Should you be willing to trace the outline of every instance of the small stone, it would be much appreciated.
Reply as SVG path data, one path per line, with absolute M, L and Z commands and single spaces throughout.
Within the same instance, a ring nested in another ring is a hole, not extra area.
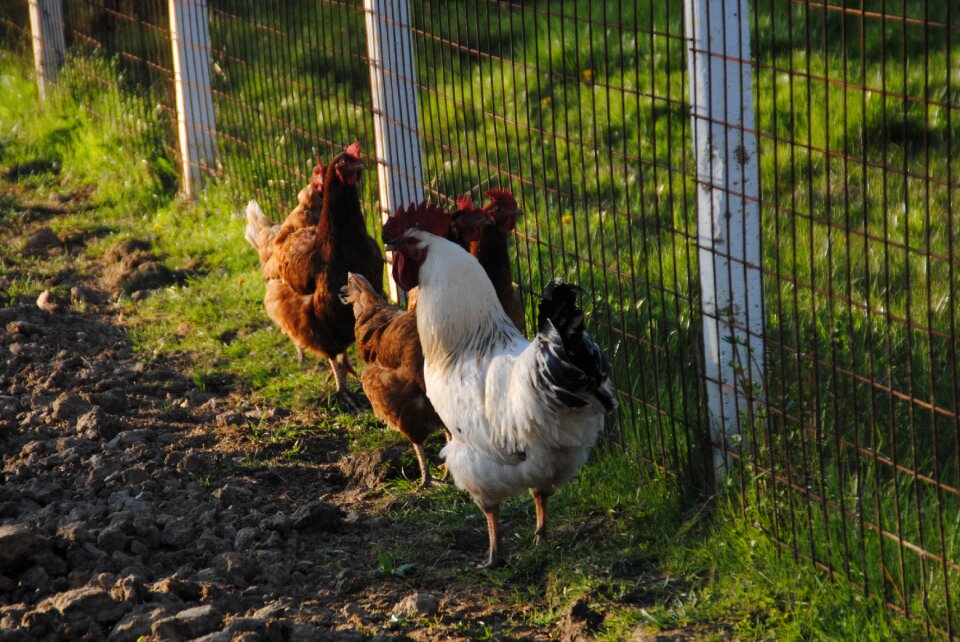
M 143 484 L 151 479 L 150 475 L 144 470 L 138 467 L 134 467 L 123 471 L 122 474 L 122 478 L 125 485 L 130 486 L 137 486 Z
M 225 552 L 220 555 L 215 564 L 217 569 L 231 576 L 236 580 L 238 584 L 248 581 L 254 577 L 258 570 L 257 565 L 249 558 L 242 554 L 233 552 Z
M 185 454 L 177 466 L 178 470 L 198 474 L 203 474 L 209 471 L 213 464 L 212 457 L 207 453 L 196 451 L 190 451 Z
M 32 561 L 49 573 L 52 577 L 63 576 L 68 572 L 68 565 L 62 557 L 49 549 L 43 549 L 32 555 Z
M 0 630 L 8 631 L 19 627 L 23 615 L 29 610 L 26 604 L 20 603 L 7 605 L 0 606 Z
M 193 581 L 176 576 L 172 576 L 159 581 L 153 584 L 151 588 L 154 593 L 169 593 L 184 601 L 190 602 L 199 600 L 201 596 L 202 592 L 200 585 Z
M 137 610 L 130 612 L 117 623 L 109 634 L 108 642 L 135 642 L 149 637 L 152 630 L 152 623 L 165 615 L 164 611 L 160 609 L 154 609 L 150 611 Z
M 104 391 L 106 392 L 97 393 L 91 396 L 91 401 L 108 413 L 121 413 L 128 409 L 128 402 L 123 396 L 113 391 Z
M 118 525 L 112 525 L 103 529 L 100 533 L 97 539 L 97 546 L 101 549 L 108 552 L 119 551 L 123 551 L 129 542 L 129 538 Z
M 90 404 L 76 394 L 65 392 L 55 399 L 51 406 L 54 417 L 59 420 L 70 420 L 79 417 L 90 410 Z
M 288 638 L 288 642 L 308 642 L 320 639 L 320 633 L 316 627 L 308 623 L 293 622 L 291 626 L 290 634 Z
M 22 567 L 27 563 L 29 554 L 46 546 L 46 540 L 32 529 L 23 524 L 10 524 L 0 526 L 0 572 L 12 571 Z
M 76 429 L 78 435 L 82 435 L 91 439 L 97 439 L 110 440 L 117 436 L 125 427 L 122 421 L 106 413 L 100 407 L 96 407 L 81 416 L 77 421 Z
M 325 531 L 338 529 L 343 522 L 344 514 L 340 508 L 333 504 L 321 501 L 313 501 L 297 509 L 291 516 L 291 524 L 296 530 L 305 529 Z
M 255 617 L 239 617 L 231 620 L 223 631 L 233 634 L 244 632 L 252 632 L 262 634 L 266 629 L 266 625 L 263 620 Z
M 194 520 L 189 517 L 181 517 L 166 524 L 160 533 L 160 541 L 164 544 L 176 548 L 182 548 L 188 544 L 194 537 Z
M 291 529 L 291 517 L 279 512 L 260 521 L 259 525 L 261 529 L 277 531 L 281 533 L 285 533 Z
M 101 588 L 93 586 L 87 586 L 60 593 L 50 598 L 49 603 L 66 618 L 71 619 L 78 617 L 88 617 L 102 624 L 115 622 L 121 618 L 127 607 L 113 599 L 108 592 Z
M 143 601 L 146 597 L 147 593 L 144 581 L 142 577 L 138 575 L 129 575 L 119 580 L 116 586 L 116 592 L 121 599 L 127 602 L 138 603 Z
M 55 295 L 49 289 L 45 289 L 38 297 L 36 301 L 37 307 L 44 311 L 51 313 L 58 313 L 63 311 L 66 307 L 63 301 Z
M 154 623 L 152 629 L 153 635 L 159 640 L 180 640 L 196 638 L 211 632 L 218 628 L 222 621 L 222 617 L 218 610 L 212 605 L 203 605 L 184 610 L 171 617 L 161 619 Z
M 20 585 L 32 591 L 45 591 L 49 587 L 50 578 L 46 570 L 39 566 L 33 566 L 23 573 L 20 577 Z
M 420 592 L 409 595 L 396 604 L 393 610 L 393 615 L 399 618 L 412 617 L 427 617 L 433 615 L 439 611 L 439 597 L 430 593 L 418 593 Z
M 234 549 L 240 551 L 245 550 L 260 537 L 262 530 L 255 527 L 245 527 L 238 531 L 234 541 Z

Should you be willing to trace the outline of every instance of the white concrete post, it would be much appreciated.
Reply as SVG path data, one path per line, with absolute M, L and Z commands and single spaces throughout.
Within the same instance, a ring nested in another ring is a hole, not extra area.
M 764 314 L 761 267 L 762 262 L 757 145 L 754 122 L 748 1 L 744 0 L 685 0 L 685 26 L 688 43 L 688 68 L 693 140 L 697 177 L 698 237 L 706 384 L 716 476 L 721 481 L 729 468 L 724 448 L 734 448 L 744 434 L 740 431 L 751 410 L 748 403 L 762 399 Z
M 32 34 L 32 40 L 36 75 L 41 98 L 46 99 L 48 87 L 54 83 L 65 58 L 66 48 L 64 33 L 64 24 L 61 0 L 29 0 L 28 5 Z
M 211 67 L 209 53 L 209 38 L 206 0 L 168 0 L 177 111 L 178 131 L 184 195 L 192 198 L 201 186 L 203 170 L 214 169 L 216 160 L 216 131 L 211 86 Z
M 385 220 L 399 206 L 422 200 L 424 196 L 421 143 L 419 133 L 418 102 L 409 6 L 407 0 L 364 0 L 367 46 L 370 70 L 381 219 Z M 390 295 L 395 302 L 399 299 L 399 292 L 393 280 L 389 279 Z

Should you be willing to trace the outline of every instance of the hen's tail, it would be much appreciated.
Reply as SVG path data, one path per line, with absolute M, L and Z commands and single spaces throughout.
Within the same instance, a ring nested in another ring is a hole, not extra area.
M 250 200 L 246 207 L 245 212 L 248 223 L 245 232 L 245 238 L 259 253 L 266 247 L 275 235 L 274 227 L 272 223 L 265 215 L 256 200 Z
M 539 366 L 542 376 L 557 397 L 567 406 L 578 407 L 585 405 L 583 395 L 593 394 L 608 412 L 617 405 L 608 382 L 610 364 L 598 346 L 584 329 L 583 311 L 577 306 L 577 288 L 554 278 L 544 289 L 539 309 L 539 333 L 542 339 Z
M 277 259 L 274 255 L 274 241 L 281 226 L 275 225 L 264 215 L 259 205 L 255 200 L 251 200 L 248 204 L 245 211 L 248 223 L 245 232 L 245 237 L 258 253 L 263 278 L 268 281 L 279 276 Z

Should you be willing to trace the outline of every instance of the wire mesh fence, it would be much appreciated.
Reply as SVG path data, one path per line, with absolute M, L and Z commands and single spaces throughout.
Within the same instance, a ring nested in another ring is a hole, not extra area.
M 953 2 L 756 0 L 743 15 L 752 55 L 690 51 L 688 3 L 677 1 L 525 3 L 493 0 L 447 3 L 416 0 L 404 28 L 412 35 L 415 77 L 399 79 L 417 88 L 423 175 L 414 177 L 426 195 L 447 204 L 466 191 L 479 201 L 488 187 L 510 187 L 524 207 L 511 265 L 531 319 L 541 287 L 555 275 L 582 285 L 592 330 L 611 358 L 622 407 L 612 439 L 665 476 L 699 485 L 710 478 L 712 449 L 719 446 L 733 464 L 727 479 L 752 521 L 791 554 L 858 586 L 892 608 L 927 622 L 931 636 L 960 637 L 960 428 L 958 370 L 957 156 L 953 143 L 960 130 L 960 7 Z M 231 187 L 239 205 L 256 196 L 276 221 L 290 209 L 316 161 L 359 139 L 372 166 L 377 160 L 363 4 L 344 0 L 210 0 L 207 4 L 210 64 L 219 156 L 209 171 Z M 751 354 L 764 372 L 735 364 L 736 381 L 718 382 L 741 398 L 732 438 L 712 444 L 705 380 L 698 190 L 720 190 L 759 210 L 760 264 L 731 254 L 727 271 L 761 270 L 763 285 L 763 332 L 739 328 L 762 341 L 762 354 Z M 68 45 L 77 70 L 97 81 L 105 64 L 120 71 L 123 86 L 148 99 L 141 103 L 166 123 L 168 156 L 178 155 L 168 2 L 86 0 L 65 3 Z M 756 138 L 756 194 L 699 178 L 692 138 L 697 117 Z M 750 70 L 752 126 L 718 113 L 691 115 L 690 55 L 718 58 Z M 0 22 L 0 42 L 10 49 L 29 36 L 25 15 L 11 10 Z M 368 172 L 362 194 L 372 231 L 380 222 L 376 175 Z M 129 128 L 147 114 L 102 113 Z

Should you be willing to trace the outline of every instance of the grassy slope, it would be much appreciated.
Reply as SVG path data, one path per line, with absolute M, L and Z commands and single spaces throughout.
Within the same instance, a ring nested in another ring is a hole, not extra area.
M 755 529 L 756 513 L 740 514 L 732 503 L 706 507 L 668 481 L 638 466 L 635 458 L 612 449 L 595 457 L 578 478 L 552 501 L 555 535 L 551 545 L 536 551 L 526 546 L 532 534 L 532 509 L 527 499 L 510 501 L 504 509 L 510 564 L 488 575 L 453 568 L 478 584 L 510 587 L 516 601 L 508 606 L 521 617 L 546 625 L 554 621 L 581 595 L 607 618 L 599 636 L 605 639 L 625 639 L 636 625 L 682 630 L 709 639 L 920 639 L 920 625 L 896 619 L 875 603 L 781 555 Z M 296 367 L 291 346 L 268 323 L 261 308 L 262 289 L 253 253 L 242 239 L 243 224 L 226 187 L 213 184 L 202 201 L 188 206 L 175 198 L 166 179 L 167 171 L 150 120 L 125 124 L 142 130 L 138 136 L 92 118 L 82 105 L 96 100 L 105 113 L 135 113 L 118 94 L 91 88 L 74 69 L 64 73 L 65 92 L 36 115 L 36 94 L 21 61 L 5 56 L 0 61 L 0 145 L 3 166 L 35 167 L 35 172 L 20 179 L 42 193 L 76 189 L 89 190 L 89 209 L 80 217 L 56 222 L 62 229 L 98 225 L 108 229 L 94 253 L 121 238 L 149 235 L 173 267 L 202 260 L 200 274 L 184 285 L 163 290 L 145 301 L 119 300 L 145 359 L 158 350 L 187 355 L 196 382 L 232 391 L 269 404 L 325 407 L 330 389 L 321 382 L 323 369 Z M 408 520 L 434 532 L 440 549 L 457 546 L 463 524 L 472 526 L 481 540 L 482 517 L 461 492 L 445 486 L 423 500 L 411 491 L 411 483 L 399 481 L 386 489 L 385 501 L 392 519 Z M 377 429 L 369 412 L 355 417 L 323 412 L 316 429 L 348 430 L 359 448 L 395 438 Z M 408 562 L 423 564 L 398 542 L 383 542 L 380 560 L 386 569 Z M 3 299 L 36 296 L 43 283 L 18 283 Z M 442 556 L 430 564 L 432 573 L 449 573 Z M 26 259 L 5 252 L 5 270 Z M 296 435 L 289 435 L 288 456 L 296 457 Z M 16 206 L 7 202 L 2 216 L 17 216 Z M 493 638 L 510 634 L 508 628 L 490 632 Z M 110 77 L 109 69 L 98 69 L 101 77 Z

